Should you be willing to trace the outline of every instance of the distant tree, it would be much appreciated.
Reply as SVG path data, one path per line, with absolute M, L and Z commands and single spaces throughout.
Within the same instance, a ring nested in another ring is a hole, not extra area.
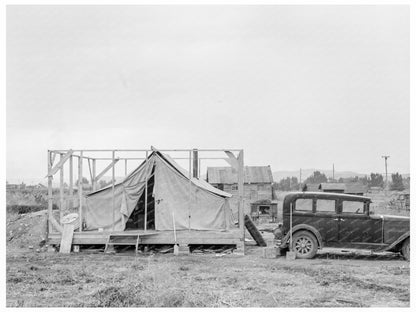
M 89 180 L 85 177 L 82 178 L 82 183 L 85 184 L 89 184 Z M 77 178 L 76 185 L 78 185 L 79 178 L 78 180 Z
M 390 185 L 390 190 L 394 190 L 401 191 L 405 189 L 403 182 L 402 174 L 401 176 L 399 173 L 394 173 L 396 174 L 392 174 L 392 181 Z
M 383 175 L 378 173 L 371 173 L 370 176 L 369 186 L 372 187 L 383 187 L 384 183 L 383 179 Z
M 358 182 L 360 182 L 364 185 L 369 185 L 370 181 L 366 175 L 363 177 L 358 178 Z
M 328 182 L 328 180 L 325 174 L 318 171 L 314 171 L 313 175 L 312 175 L 305 180 L 304 183 L 307 184 L 315 184 L 324 183 Z
M 282 191 L 298 190 L 299 189 L 299 185 L 297 177 L 287 177 L 283 179 L 281 179 L 278 183 L 274 183 L 274 189 Z
M 410 189 L 410 176 L 408 177 L 403 179 L 403 184 L 405 189 Z
M 111 184 L 111 181 L 107 182 L 103 180 L 100 180 L 99 183 L 99 188 L 103 188 Z

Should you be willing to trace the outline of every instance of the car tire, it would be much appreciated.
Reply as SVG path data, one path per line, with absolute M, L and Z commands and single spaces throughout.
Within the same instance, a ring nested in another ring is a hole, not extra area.
M 410 238 L 407 238 L 403 243 L 401 249 L 401 253 L 405 259 L 405 260 L 410 261 Z
M 313 258 L 316 254 L 318 249 L 318 245 L 316 237 L 311 232 L 307 231 L 298 231 L 293 234 L 293 251 L 296 252 L 296 258 L 303 259 L 309 259 Z

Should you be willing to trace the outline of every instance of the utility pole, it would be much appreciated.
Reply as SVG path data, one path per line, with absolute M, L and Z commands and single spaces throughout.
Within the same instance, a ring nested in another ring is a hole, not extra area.
M 385 187 L 387 190 L 388 183 L 387 185 L 388 181 L 388 176 L 387 163 L 387 159 L 391 156 L 386 155 L 385 156 L 381 156 L 383 159 L 384 157 L 385 163 L 385 178 L 386 178 L 385 183 Z
M 334 164 L 333 163 L 332 177 L 333 182 L 335 182 L 334 174 L 335 170 L 334 168 Z
M 300 190 L 302 190 L 302 169 L 300 168 L 299 183 Z

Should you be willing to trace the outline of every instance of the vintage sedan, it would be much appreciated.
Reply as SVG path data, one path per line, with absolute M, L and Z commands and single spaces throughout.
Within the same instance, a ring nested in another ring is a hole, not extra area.
M 350 249 L 367 249 L 378 252 L 385 251 L 400 252 L 406 260 L 410 260 L 410 217 L 387 215 L 377 215 L 370 211 L 371 200 L 369 197 L 343 194 L 339 193 L 311 192 L 294 192 L 285 196 L 283 204 L 283 223 L 280 228 L 275 231 L 275 236 L 280 242 L 280 249 L 290 249 L 292 241 L 292 251 L 296 251 L 296 258 L 313 258 L 319 249 L 326 247 Z

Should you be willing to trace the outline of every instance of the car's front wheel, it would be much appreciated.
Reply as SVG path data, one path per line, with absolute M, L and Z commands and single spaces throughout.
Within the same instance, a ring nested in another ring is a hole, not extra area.
M 409 261 L 410 261 L 410 238 L 407 238 L 403 243 L 401 249 L 401 253 L 406 260 Z
M 299 231 L 295 233 L 294 233 L 292 238 L 293 240 L 293 249 L 296 253 L 296 257 L 302 259 L 309 259 L 313 258 L 316 254 L 318 249 L 318 245 L 316 237 L 310 232 L 308 231 Z

